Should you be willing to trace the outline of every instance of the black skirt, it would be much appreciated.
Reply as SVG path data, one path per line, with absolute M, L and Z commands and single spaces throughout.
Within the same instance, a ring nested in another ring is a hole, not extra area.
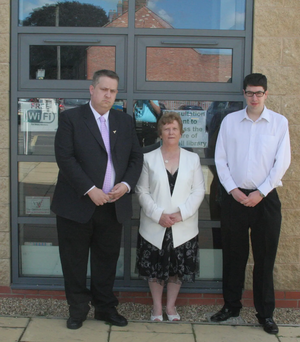
M 173 244 L 172 229 L 167 227 L 163 242 L 162 249 L 156 247 L 146 240 L 138 233 L 137 258 L 136 267 L 139 275 L 150 281 L 155 281 L 161 284 L 167 283 L 169 281 L 169 277 L 175 277 L 172 281 L 179 284 L 185 281 L 190 282 L 195 282 L 195 276 L 199 271 L 199 263 L 197 258 L 198 248 L 198 235 L 178 247 L 174 248 Z

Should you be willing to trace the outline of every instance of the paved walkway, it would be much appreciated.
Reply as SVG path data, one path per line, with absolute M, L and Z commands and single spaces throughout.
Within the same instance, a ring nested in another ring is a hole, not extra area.
M 82 328 L 75 330 L 70 330 L 66 328 L 66 319 L 42 318 L 24 318 L 0 317 L 0 342 L 110 342 L 216 342 L 279 342 L 293 342 L 300 341 L 300 326 L 293 327 L 287 326 L 280 326 L 280 330 L 278 335 L 270 335 L 264 332 L 260 326 L 236 326 L 213 324 L 170 323 L 138 322 L 129 322 L 128 326 L 124 327 L 119 327 L 111 326 L 101 322 L 90 319 L 84 322 Z

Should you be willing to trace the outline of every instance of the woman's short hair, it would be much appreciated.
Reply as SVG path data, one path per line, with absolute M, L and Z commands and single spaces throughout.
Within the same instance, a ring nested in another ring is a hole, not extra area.
M 165 113 L 164 113 L 158 122 L 158 126 L 157 128 L 158 132 L 158 136 L 161 136 L 162 132 L 162 128 L 164 125 L 172 123 L 173 121 L 177 121 L 179 126 L 180 132 L 182 134 L 184 133 L 183 128 L 183 124 L 180 116 L 178 113 L 170 111 L 169 111 Z

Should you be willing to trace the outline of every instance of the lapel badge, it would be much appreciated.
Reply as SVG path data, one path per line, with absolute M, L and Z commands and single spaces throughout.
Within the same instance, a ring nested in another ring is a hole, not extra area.
M 116 131 L 116 130 L 114 130 L 113 132 L 115 135 Z

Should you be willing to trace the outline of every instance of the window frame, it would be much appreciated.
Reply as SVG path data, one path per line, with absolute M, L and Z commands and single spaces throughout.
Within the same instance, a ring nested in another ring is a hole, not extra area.
M 20 247 L 19 242 L 19 224 L 56 224 L 55 218 L 43 217 L 22 217 L 18 215 L 18 163 L 22 161 L 55 162 L 55 156 L 39 155 L 18 155 L 18 122 L 17 113 L 18 109 L 17 98 L 43 97 L 48 98 L 82 98 L 89 97 L 89 81 L 42 80 L 29 80 L 29 44 L 38 43 L 47 37 L 58 39 L 100 39 L 102 45 L 108 39 L 116 39 L 119 43 L 116 53 L 116 70 L 120 77 L 120 86 L 117 99 L 127 100 L 127 108 L 133 108 L 134 101 L 138 99 L 148 99 L 167 100 L 180 99 L 184 100 L 243 101 L 242 83 L 243 77 L 251 72 L 252 54 L 252 36 L 254 0 L 246 0 L 245 29 L 240 31 L 218 30 L 162 29 L 139 29 L 134 27 L 135 17 L 135 0 L 129 0 L 128 15 L 128 28 L 112 28 L 40 27 L 18 26 L 18 1 L 11 2 L 11 83 L 10 106 L 10 132 L 11 142 L 10 149 L 11 161 L 10 165 L 11 215 L 12 270 L 11 279 L 11 288 L 19 289 L 63 290 L 63 277 L 21 277 L 18 272 Z M 214 83 L 210 84 L 208 88 L 206 83 L 191 87 L 187 90 L 183 85 L 166 84 L 162 86 L 152 82 L 151 87 L 144 81 L 145 61 L 139 61 L 147 42 L 168 41 L 173 41 L 185 39 L 196 41 L 216 41 L 220 43 L 231 42 L 243 47 L 234 46 L 233 63 L 233 82 L 224 84 Z M 132 220 L 124 224 L 124 278 L 115 280 L 115 291 L 134 291 L 149 292 L 147 284 L 143 279 L 130 280 L 131 226 L 138 225 L 138 220 Z M 197 292 L 222 293 L 221 281 L 198 281 L 193 284 L 184 284 L 182 292 Z M 209 229 L 213 227 L 220 227 L 220 221 L 205 221 L 199 220 L 199 229 Z M 213 159 L 201 159 L 202 165 L 213 165 Z M 79 42 L 85 46 L 87 42 Z M 128 113 L 132 115 L 132 111 L 128 109 Z

